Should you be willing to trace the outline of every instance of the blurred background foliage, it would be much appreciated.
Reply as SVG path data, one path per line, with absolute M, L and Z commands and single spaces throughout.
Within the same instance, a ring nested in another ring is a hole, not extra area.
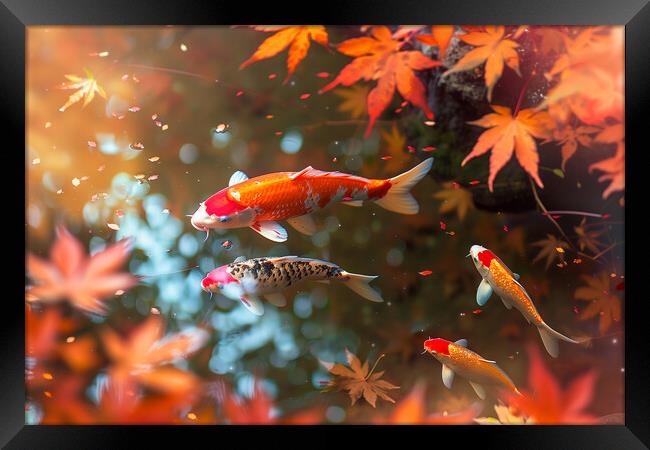
M 45 258 L 56 239 L 55 226 L 63 223 L 92 255 L 125 237 L 134 239 L 127 271 L 145 277 L 136 287 L 106 298 L 109 315 L 84 314 L 66 304 L 27 303 L 27 423 L 155 422 L 182 423 L 427 422 L 464 412 L 458 423 L 494 414 L 495 396 L 480 404 L 467 383 L 458 382 L 448 391 L 440 381 L 440 364 L 421 352 L 426 337 L 467 338 L 473 351 L 498 362 L 519 387 L 529 384 L 528 344 L 540 347 L 538 333 L 515 311 L 506 311 L 495 297 L 480 310 L 474 297 L 480 278 L 466 254 L 473 243 L 490 248 L 519 275 L 546 321 L 565 335 L 590 338 L 585 345 L 561 345 L 561 357 L 543 361 L 563 386 L 585 371 L 597 373 L 588 410 L 597 418 L 623 411 L 623 323 L 620 312 L 624 286 L 622 194 L 602 198 L 603 186 L 587 168 L 594 153 L 578 153 L 562 171 L 559 144 L 549 144 L 540 151 L 540 175 L 545 185 L 537 202 L 528 177 L 515 162 L 503 169 L 491 194 L 487 185 L 487 157 L 460 166 L 483 130 L 465 123 L 490 112 L 480 68 L 440 79 L 443 67 L 417 73 L 428 89 L 427 101 L 436 116 L 432 121 L 397 95 L 366 138 L 366 98 L 372 84 L 360 83 L 317 94 L 350 61 L 332 45 L 367 32 L 364 27 L 327 27 L 330 45 L 313 44 L 286 84 L 286 54 L 238 69 L 268 35 L 244 27 L 32 27 L 28 30 L 27 127 L 27 251 Z M 377 178 L 395 176 L 431 154 L 435 159 L 432 174 L 413 190 L 422 208 L 417 216 L 398 216 L 369 203 L 362 208 L 332 207 L 315 215 L 320 231 L 310 238 L 291 230 L 287 243 L 271 243 L 248 229 L 211 232 L 209 239 L 191 227 L 188 217 L 205 198 L 225 186 L 236 169 L 253 176 L 276 171 L 297 171 L 307 166 Z M 203 274 L 238 257 L 294 255 L 330 260 L 353 272 L 379 275 L 376 285 L 387 302 L 370 304 L 340 286 L 306 285 L 292 291 L 286 308 L 267 306 L 265 316 L 257 318 L 233 301 L 200 290 Z M 108 329 L 125 339 L 150 321 L 161 321 L 158 338 L 169 335 L 187 357 L 163 362 L 175 370 L 161 368 L 155 381 L 139 379 L 133 402 L 107 401 L 117 362 L 104 345 Z M 385 371 L 384 378 L 401 388 L 390 392 L 397 405 L 379 400 L 375 408 L 362 401 L 352 406 L 345 393 L 319 393 L 330 374 L 320 361 L 346 363 L 346 349 L 372 364 L 384 353 L 377 370 Z M 59 89 L 68 74 L 93 78 L 103 91 L 84 107 L 80 101 L 59 112 L 73 91 Z M 513 105 L 522 88 L 522 79 L 506 68 L 493 93 L 493 103 Z M 584 311 L 594 295 L 576 295 L 576 289 L 598 278 L 607 295 L 589 314 Z M 550 211 L 579 209 L 596 215 L 553 215 L 562 232 L 540 211 L 540 202 Z M 532 84 L 523 101 L 530 107 L 550 85 Z M 453 37 L 445 61 L 455 61 L 468 49 Z M 201 342 L 200 348 L 183 348 L 182 332 Z M 415 41 L 411 45 L 434 58 L 439 50 Z M 526 46 L 520 48 L 522 72 L 529 72 Z M 420 401 L 427 414 L 414 414 Z

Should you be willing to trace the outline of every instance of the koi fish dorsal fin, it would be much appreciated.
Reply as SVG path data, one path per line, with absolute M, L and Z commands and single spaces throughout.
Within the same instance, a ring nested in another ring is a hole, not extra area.
M 468 343 L 467 339 L 462 339 L 455 341 L 454 344 L 467 348 Z
M 246 174 L 241 171 L 237 171 L 232 174 L 232 175 L 229 181 L 229 187 L 247 180 L 249 178 Z
M 294 180 L 304 175 L 308 172 L 312 170 L 313 170 L 313 166 L 309 166 L 305 168 L 298 172 L 296 172 L 289 176 L 290 180 Z

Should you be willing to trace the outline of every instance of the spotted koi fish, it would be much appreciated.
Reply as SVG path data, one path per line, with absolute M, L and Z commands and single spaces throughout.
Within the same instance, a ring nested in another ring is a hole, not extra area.
M 302 281 L 315 281 L 327 283 L 331 280 L 340 281 L 361 296 L 373 302 L 384 302 L 379 293 L 372 289 L 368 284 L 377 277 L 350 273 L 333 263 L 327 261 L 293 256 L 282 257 L 265 257 L 249 259 L 242 257 L 237 258 L 233 263 L 219 267 L 209 272 L 202 282 L 202 288 L 208 292 L 220 292 L 234 300 L 239 300 L 248 310 L 257 315 L 263 315 L 264 307 L 259 297 L 264 296 L 270 303 L 280 307 L 286 305 L 286 299 L 282 293 L 286 289 Z
M 420 207 L 409 191 L 431 170 L 433 158 L 429 158 L 410 170 L 391 179 L 369 179 L 339 172 L 327 172 L 314 169 L 310 166 L 298 172 L 281 172 L 268 174 L 249 179 L 242 171 L 235 172 L 230 179 L 228 187 L 221 190 L 200 204 L 198 209 L 191 217 L 191 223 L 196 229 L 207 232 L 211 229 L 249 227 L 268 239 L 277 242 L 287 241 L 287 232 L 277 221 L 285 220 L 302 234 L 311 235 L 317 231 L 310 214 L 329 205 L 339 202 L 351 206 L 361 206 L 364 201 L 373 201 L 388 210 L 403 214 L 416 214 Z
M 504 371 L 493 361 L 485 359 L 467 348 L 467 340 L 463 339 L 453 342 L 439 338 L 427 339 L 424 343 L 424 350 L 429 353 L 442 363 L 442 377 L 443 383 L 447 388 L 451 389 L 455 374 L 467 379 L 476 393 L 482 400 L 486 398 L 485 386 L 506 388 L 521 395 L 512 381 Z
M 520 276 L 513 272 L 495 255 L 490 250 L 478 245 L 473 245 L 468 256 L 471 256 L 475 266 L 479 273 L 483 278 L 477 290 L 477 302 L 481 307 L 485 304 L 494 292 L 500 297 L 505 307 L 510 309 L 514 306 L 524 317 L 529 322 L 537 327 L 546 350 L 553 358 L 559 355 L 558 339 L 575 344 L 579 342 L 569 338 L 554 330 L 544 322 L 524 287 L 518 281 Z

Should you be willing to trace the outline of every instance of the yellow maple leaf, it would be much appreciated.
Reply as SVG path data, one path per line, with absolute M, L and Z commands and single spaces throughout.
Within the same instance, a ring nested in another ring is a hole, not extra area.
M 87 78 L 69 74 L 63 75 L 72 83 L 62 83 L 60 89 L 77 89 L 77 91 L 70 95 L 67 102 L 59 108 L 59 111 L 63 112 L 70 106 L 84 99 L 83 107 L 89 104 L 93 99 L 97 92 L 101 97 L 106 98 L 106 94 L 102 87 L 97 82 L 93 75 L 89 70 L 85 69 Z
M 461 41 L 476 47 L 467 53 L 451 68 L 443 76 L 456 72 L 472 70 L 485 62 L 485 82 L 487 89 L 487 100 L 491 102 L 493 89 L 502 74 L 505 64 L 521 76 L 519 68 L 519 56 L 516 50 L 519 45 L 515 41 L 505 38 L 505 26 L 486 26 L 484 30 L 472 32 L 458 37 Z
M 390 156 L 383 168 L 385 172 L 395 172 L 402 168 L 407 161 L 405 149 L 406 147 L 406 138 L 397 127 L 394 122 L 390 130 L 391 131 L 381 130 L 380 134 L 384 143 L 383 148 L 387 150 L 387 156 Z
M 343 99 L 337 108 L 338 112 L 348 112 L 353 119 L 358 119 L 365 116 L 367 113 L 367 98 L 370 88 L 366 85 L 358 85 L 354 84 L 349 88 L 339 88 L 333 91 L 333 93 Z
M 460 221 L 463 221 L 469 210 L 474 209 L 473 197 L 470 191 L 457 187 L 452 183 L 443 183 L 443 189 L 433 194 L 433 197 L 442 201 L 439 210 L 439 214 L 446 214 L 455 211 Z
M 536 182 L 539 186 L 544 187 L 538 175 L 538 168 L 539 156 L 537 152 L 537 146 L 533 138 L 545 138 L 549 135 L 548 126 L 549 121 L 548 113 L 530 108 L 521 110 L 512 115 L 510 108 L 501 106 L 491 105 L 494 113 L 490 113 L 477 120 L 467 123 L 489 129 L 481 135 L 471 151 L 460 165 L 464 166 L 469 160 L 487 153 L 491 148 L 490 169 L 488 181 L 489 190 L 493 192 L 493 183 L 497 174 L 511 158 L 514 153 L 520 165 Z

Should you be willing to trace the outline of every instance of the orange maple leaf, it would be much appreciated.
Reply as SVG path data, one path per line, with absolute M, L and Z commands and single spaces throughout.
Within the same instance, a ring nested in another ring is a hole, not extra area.
M 521 76 L 519 69 L 519 58 L 516 48 L 520 46 L 515 41 L 505 38 L 505 26 L 487 26 L 483 31 L 475 31 L 459 36 L 460 40 L 476 47 L 463 56 L 453 67 L 443 74 L 443 77 L 455 72 L 471 70 L 485 62 L 485 82 L 487 89 L 487 100 L 491 102 L 493 89 L 502 74 L 505 64 Z
M 106 352 L 113 363 L 108 370 L 109 379 L 104 397 L 110 409 L 128 410 L 139 401 L 139 387 L 143 387 L 166 394 L 191 396 L 199 387 L 199 379 L 193 374 L 170 365 L 198 351 L 208 341 L 208 332 L 199 328 L 195 328 L 163 337 L 164 331 L 164 324 L 160 316 L 151 315 L 133 330 L 128 337 L 123 338 L 110 329 L 104 331 L 102 338 Z
M 376 401 L 378 397 L 395 404 L 395 402 L 387 393 L 388 390 L 398 389 L 399 387 L 381 379 L 384 371 L 377 372 L 373 373 L 376 366 L 379 361 L 384 355 L 380 356 L 375 363 L 374 367 L 369 371 L 368 360 L 362 366 L 357 356 L 346 349 L 346 356 L 349 364 L 349 368 L 341 364 L 337 364 L 321 362 L 328 370 L 332 374 L 338 377 L 337 379 L 327 382 L 323 391 L 326 392 L 335 389 L 348 391 L 353 406 L 362 396 L 371 406 L 376 407 Z
M 418 35 L 415 38 L 426 45 L 438 47 L 438 54 L 440 58 L 444 58 L 446 55 L 447 48 L 456 28 L 451 25 L 435 25 L 431 27 L 431 35 L 424 34 Z
M 138 278 L 128 273 L 114 273 L 117 269 L 125 263 L 131 251 L 131 240 L 125 239 L 89 257 L 85 253 L 80 242 L 64 227 L 57 227 L 57 238 L 50 252 L 50 263 L 30 253 L 27 257 L 27 271 L 36 284 L 28 287 L 26 301 L 53 302 L 66 299 L 75 307 L 87 312 L 105 315 L 107 307 L 101 300 L 113 294 L 117 291 L 127 289 L 136 284 Z
M 535 424 L 584 424 L 595 423 L 596 417 L 583 411 L 589 406 L 592 399 L 596 380 L 596 373 L 591 371 L 573 380 L 566 390 L 562 390 L 558 381 L 545 365 L 537 347 L 529 346 L 529 385 L 527 390 L 521 389 L 523 395 L 519 396 L 509 392 L 504 393 L 510 406 L 515 408 L 519 414 L 533 419 Z
M 612 323 L 620 321 L 621 317 L 621 299 L 610 290 L 611 278 L 607 272 L 602 272 L 594 276 L 586 275 L 582 275 L 581 279 L 585 282 L 586 286 L 581 286 L 576 289 L 574 296 L 576 299 L 590 302 L 588 306 L 580 312 L 579 319 L 584 320 L 590 319 L 595 317 L 599 317 L 599 330 L 602 336 L 611 327 Z
M 259 424 L 263 425 L 278 424 L 291 424 L 296 425 L 317 424 L 322 422 L 324 414 L 322 410 L 317 407 L 298 412 L 288 416 L 280 417 L 274 414 L 275 405 L 272 400 L 264 390 L 259 380 L 254 380 L 252 395 L 250 400 L 245 400 L 235 395 L 228 389 L 224 389 L 223 398 L 223 412 L 229 424 Z
M 592 135 L 598 132 L 599 128 L 588 126 L 575 126 L 567 125 L 558 129 L 553 132 L 553 139 L 561 145 L 562 162 L 561 167 L 564 171 L 567 161 L 576 153 L 579 144 L 584 147 L 589 147 L 593 141 Z
M 368 137 L 377 119 L 390 103 L 396 89 L 401 94 L 403 98 L 422 110 L 430 120 L 434 116 L 427 103 L 425 85 L 415 76 L 414 71 L 426 70 L 443 64 L 439 61 L 432 60 L 418 51 L 399 51 L 405 42 L 393 38 L 388 27 L 384 26 L 372 27 L 370 36 L 349 39 L 338 45 L 337 50 L 343 54 L 356 58 L 350 63 L 344 67 L 335 79 L 318 92 L 324 93 L 339 85 L 349 86 L 362 79 L 367 81 L 376 80 L 377 84 L 370 92 L 367 98 L 369 121 L 365 136 Z
M 240 65 L 240 70 L 255 62 L 273 57 L 284 50 L 289 47 L 287 63 L 288 74 L 284 81 L 286 83 L 296 69 L 299 64 L 306 56 L 310 47 L 311 39 L 324 47 L 328 47 L 328 35 L 324 26 L 252 26 L 253 30 L 268 32 L 276 32 L 260 45 L 251 57 Z
M 472 423 L 473 419 L 480 413 L 482 406 L 478 403 L 474 403 L 464 410 L 450 414 L 445 413 L 441 414 L 427 414 L 425 402 L 425 386 L 423 382 L 418 382 L 407 396 L 396 404 L 391 414 L 387 418 L 379 417 L 372 420 L 373 424 L 393 424 L 397 425 L 420 424 L 435 424 L 440 425 L 463 424 Z
M 610 181 L 609 185 L 602 195 L 605 200 L 613 192 L 625 190 L 625 153 L 624 130 L 623 124 L 619 123 L 606 127 L 594 140 L 605 143 L 616 143 L 617 147 L 614 156 L 590 165 L 589 172 L 597 170 L 605 173 L 599 177 L 599 181 Z
M 537 112 L 534 108 L 521 110 L 513 116 L 510 108 L 501 106 L 491 105 L 495 113 L 490 113 L 475 121 L 467 122 L 487 129 L 479 138 L 472 150 L 461 163 L 462 167 L 470 160 L 487 152 L 492 149 L 490 160 L 490 170 L 488 182 L 489 190 L 493 192 L 493 183 L 497 174 L 512 157 L 513 151 L 521 167 L 534 179 L 539 186 L 544 187 L 538 175 L 538 168 L 539 156 L 534 138 L 544 138 L 548 136 L 547 124 L 549 115 L 545 112 Z

